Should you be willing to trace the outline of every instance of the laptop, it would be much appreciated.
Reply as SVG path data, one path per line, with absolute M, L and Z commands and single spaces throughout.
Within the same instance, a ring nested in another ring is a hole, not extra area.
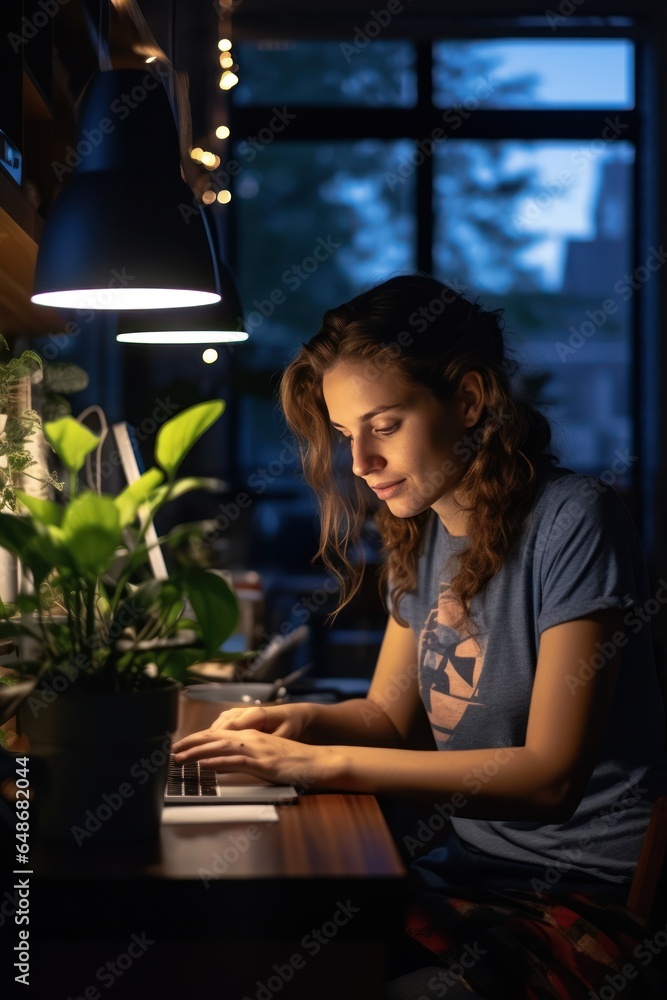
M 202 767 L 199 761 L 191 761 L 177 764 L 172 753 L 169 763 L 168 777 L 164 795 L 165 805 L 228 804 L 284 804 L 293 803 L 298 800 L 300 793 L 296 786 L 275 784 L 239 775 L 218 773 L 211 769 Z

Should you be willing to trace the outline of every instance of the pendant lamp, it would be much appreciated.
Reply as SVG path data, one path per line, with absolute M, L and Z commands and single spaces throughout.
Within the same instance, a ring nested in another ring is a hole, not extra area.
M 32 302 L 60 308 L 125 310 L 199 307 L 219 301 L 210 246 L 200 208 L 181 172 L 178 130 L 157 63 L 141 69 L 115 69 L 97 73 L 86 87 L 80 103 L 79 125 L 73 172 L 48 212 L 37 260 Z
M 193 308 L 169 310 L 153 310 L 137 314 L 133 312 L 119 315 L 117 341 L 138 344 L 217 344 L 246 341 L 249 335 L 245 329 L 240 300 L 231 275 L 223 272 L 220 283 L 221 300 L 215 304 Z
M 201 208 L 201 215 L 209 240 L 215 275 L 216 287 L 221 299 L 214 304 L 194 308 L 123 312 L 119 314 L 117 340 L 125 343 L 146 344 L 217 344 L 246 341 L 249 335 L 245 328 L 241 302 L 234 278 L 219 256 L 214 221 L 208 218 L 206 208 Z

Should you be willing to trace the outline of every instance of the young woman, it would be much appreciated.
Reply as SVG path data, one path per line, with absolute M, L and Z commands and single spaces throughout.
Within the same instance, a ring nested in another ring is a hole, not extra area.
M 281 402 L 289 425 L 300 443 L 305 474 L 321 502 L 321 559 L 342 581 L 341 607 L 354 594 L 362 571 L 353 558 L 368 510 L 374 507 L 385 554 L 381 583 L 390 613 L 367 698 L 330 705 L 300 703 L 226 711 L 210 729 L 175 743 L 176 760 L 200 759 L 211 767 L 319 789 L 369 792 L 433 806 L 433 816 L 450 820 L 430 851 L 411 864 L 417 894 L 407 925 L 426 971 L 393 983 L 391 996 L 433 995 L 543 998 L 588 996 L 621 968 L 634 932 L 617 905 L 625 900 L 654 799 L 667 788 L 665 720 L 651 642 L 648 581 L 636 528 L 618 495 L 601 480 L 558 467 L 548 422 L 512 385 L 516 368 L 506 353 L 501 312 L 487 311 L 431 277 L 412 274 L 390 279 L 325 314 L 320 332 L 302 347 L 281 378 Z M 434 739 L 430 748 L 415 749 L 410 737 L 425 712 Z M 338 448 L 345 448 L 353 482 L 340 481 Z

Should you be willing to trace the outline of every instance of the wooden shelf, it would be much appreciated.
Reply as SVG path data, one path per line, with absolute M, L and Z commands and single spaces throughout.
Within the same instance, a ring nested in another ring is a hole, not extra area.
M 36 259 L 43 228 L 43 218 L 30 202 L 26 192 L 17 186 L 4 172 L 0 171 L 0 333 L 9 338 L 14 336 L 33 337 L 63 331 L 66 320 L 57 311 L 34 305 L 29 301 L 33 288 Z M 24 141 L 30 129 L 33 146 L 49 154 L 55 127 L 54 114 L 47 98 L 28 66 L 24 66 L 22 82 L 23 94 Z M 24 176 L 30 177 L 30 173 L 24 160 Z
M 40 336 L 50 332 L 60 332 L 64 327 L 64 319 L 53 310 L 34 305 L 29 301 L 32 293 L 37 252 L 42 230 L 42 219 L 26 200 L 22 193 L 10 179 L 0 174 L 0 332 L 4 335 Z

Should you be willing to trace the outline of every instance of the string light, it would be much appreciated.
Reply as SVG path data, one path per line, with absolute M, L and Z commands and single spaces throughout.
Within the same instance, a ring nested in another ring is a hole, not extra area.
M 208 348 L 202 352 L 202 360 L 207 364 L 211 364 L 215 362 L 218 358 L 218 352 L 213 348 Z
M 221 52 L 225 52 L 230 50 L 232 46 L 231 40 L 227 38 L 221 38 L 218 43 L 218 47 Z
M 217 196 L 217 201 L 222 204 L 226 204 L 230 202 L 232 197 L 231 192 L 227 190 L 219 190 Z
M 228 69 L 234 67 L 234 61 L 230 54 L 221 54 L 220 59 L 220 66 L 224 69 Z
M 230 70 L 225 70 L 221 77 L 219 85 L 222 90 L 229 90 L 239 82 L 238 76 Z
M 216 130 L 216 137 L 222 140 L 227 139 L 230 135 L 230 131 L 229 127 L 225 125 L 220 125 Z
M 202 200 L 204 204 L 209 205 L 216 201 L 216 196 L 214 191 L 210 189 L 207 190 L 202 193 Z

